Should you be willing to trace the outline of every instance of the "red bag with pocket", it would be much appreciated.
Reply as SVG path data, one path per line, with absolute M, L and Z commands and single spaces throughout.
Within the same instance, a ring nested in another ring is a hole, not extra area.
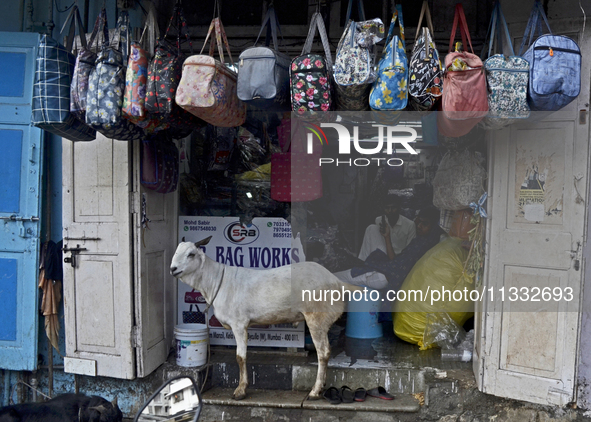
M 456 4 L 454 20 L 451 33 L 448 53 L 445 58 L 445 72 L 440 110 L 437 114 L 437 123 L 439 132 L 443 135 L 449 137 L 459 137 L 467 134 L 488 112 L 487 86 L 484 66 L 480 58 L 474 54 L 462 4 Z M 452 47 L 458 27 L 458 22 L 464 49 L 469 46 L 470 51 L 452 52 Z

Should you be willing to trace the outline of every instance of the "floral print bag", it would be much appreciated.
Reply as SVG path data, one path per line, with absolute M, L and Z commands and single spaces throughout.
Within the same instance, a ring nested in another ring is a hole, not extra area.
M 152 29 L 152 32 L 159 33 L 158 26 L 153 10 L 154 9 L 150 9 L 142 35 L 139 41 L 133 41 L 130 47 L 130 51 L 125 81 L 125 88 L 122 111 L 123 117 L 142 128 L 148 133 L 168 128 L 167 124 L 162 124 L 159 118 L 151 118 L 145 108 L 145 103 L 148 67 L 151 55 L 142 46 L 142 42 L 145 34 L 148 29 Z
M 210 43 L 209 55 L 202 54 L 190 56 L 183 65 L 182 77 L 177 90 L 176 103 L 185 110 L 212 125 L 222 127 L 233 127 L 242 125 L 246 120 L 246 106 L 237 98 L 237 73 L 225 65 L 222 41 L 228 53 L 230 63 L 234 66 L 229 46 L 223 26 L 219 17 L 212 19 L 201 53 L 205 47 L 210 36 L 215 31 L 215 42 L 213 35 Z M 220 60 L 214 59 L 214 42 L 217 43 L 218 52 Z
M 80 38 L 81 48 L 77 56 L 72 79 L 70 95 L 70 111 L 79 119 L 84 122 L 86 113 L 88 84 L 90 73 L 95 66 L 97 55 L 93 49 L 93 45 L 96 39 L 96 45 L 95 49 L 98 49 L 99 37 L 99 32 L 102 28 L 103 42 L 109 39 L 105 8 L 103 8 L 97 17 L 88 45 L 86 42 L 86 37 L 82 36 Z
M 292 60 L 290 67 L 290 84 L 292 111 L 299 114 L 325 112 L 333 109 L 331 82 L 332 56 L 322 16 L 317 11 L 312 17 L 307 38 L 301 55 Z M 310 53 L 314 37 L 317 27 L 325 53 L 325 55 Z
M 177 91 L 181 78 L 183 66 L 186 57 L 181 50 L 181 39 L 184 37 L 189 46 L 191 52 L 193 51 L 192 44 L 188 32 L 188 28 L 181 5 L 177 1 L 164 37 L 158 40 L 154 55 L 148 67 L 145 107 L 150 116 L 159 120 L 161 125 L 169 126 L 173 137 L 177 139 L 187 136 L 192 130 L 204 126 L 203 121 L 179 107 L 175 101 L 175 96 L 178 95 Z M 174 24 L 178 30 L 176 46 L 170 43 L 165 39 Z
M 404 28 L 401 5 L 397 4 L 390 24 L 388 36 L 384 47 L 384 51 L 378 65 L 378 75 L 370 92 L 369 103 L 371 108 L 375 110 L 405 110 L 408 100 L 407 86 L 408 74 L 408 65 L 405 48 Z M 400 36 L 393 36 L 394 29 L 397 18 L 400 26 Z
M 442 95 L 443 83 L 443 72 L 439 54 L 432 38 L 434 33 L 433 26 L 427 0 L 424 0 L 416 31 L 415 40 L 409 63 L 409 76 L 408 85 L 409 101 L 412 108 L 418 111 L 426 111 L 434 109 L 435 105 Z M 427 27 L 421 27 L 423 16 L 426 16 L 427 23 Z M 421 36 L 419 35 L 422 28 Z
M 488 90 L 488 98 L 489 114 L 479 123 L 484 129 L 500 129 L 521 119 L 529 118 L 530 110 L 527 101 L 527 91 L 530 67 L 528 61 L 520 57 L 515 56 L 508 28 L 499 2 L 496 2 L 492 14 L 491 23 L 489 27 L 489 39 L 488 58 L 484 61 Z M 502 41 L 501 23 L 503 25 L 506 42 L 511 52 L 510 57 L 503 54 L 491 55 L 495 36 L 499 45 Z M 486 55 L 486 49 L 482 50 L 482 55 Z
M 346 20 L 347 26 L 338 44 L 334 69 L 334 79 L 336 83 L 336 109 L 341 110 L 359 111 L 369 109 L 369 96 L 372 84 L 377 78 L 377 74 L 374 68 L 376 55 L 375 50 L 375 44 L 384 38 L 384 25 L 380 18 L 365 20 L 362 1 L 358 0 L 360 23 L 350 20 L 353 0 L 349 0 Z
M 108 138 L 127 141 L 141 139 L 145 135 L 143 130 L 122 117 L 121 112 L 125 82 L 127 51 L 127 42 L 129 38 L 129 17 L 127 12 L 121 12 L 115 34 L 118 38 L 113 47 L 108 47 L 108 39 L 103 45 L 102 51 L 98 55 L 95 67 L 90 73 L 88 87 L 86 117 L 86 123 L 94 128 Z

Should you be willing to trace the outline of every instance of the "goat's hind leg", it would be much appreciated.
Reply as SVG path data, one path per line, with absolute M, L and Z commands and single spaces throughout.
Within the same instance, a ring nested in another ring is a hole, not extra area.
M 243 400 L 246 396 L 246 389 L 248 385 L 248 378 L 246 365 L 247 349 L 247 340 L 248 336 L 246 327 L 240 327 L 232 330 L 235 337 L 237 347 L 236 352 L 236 357 L 239 368 L 240 377 L 238 386 L 234 392 L 232 398 L 236 400 Z
M 316 381 L 308 397 L 309 400 L 316 400 L 321 398 L 321 393 L 326 380 L 328 362 L 330 357 L 330 346 L 328 338 L 328 331 L 334 321 L 331 314 L 326 312 L 303 313 L 318 355 L 318 369 Z

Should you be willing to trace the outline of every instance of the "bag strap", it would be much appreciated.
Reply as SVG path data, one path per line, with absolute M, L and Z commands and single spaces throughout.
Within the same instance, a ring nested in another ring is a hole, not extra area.
M 266 13 L 264 20 L 258 35 L 254 45 L 256 46 L 261 35 L 266 26 L 268 30 L 266 37 L 266 46 L 269 46 L 269 30 L 272 39 L 273 45 L 274 50 L 279 51 L 277 39 L 277 31 L 279 27 L 279 33 L 280 31 L 279 23 L 273 6 L 269 6 Z
M 325 55 L 325 59 L 329 70 L 332 74 L 332 67 L 333 65 L 331 52 L 329 43 L 323 19 L 319 12 L 315 12 L 312 17 L 310 24 L 309 30 L 301 55 L 309 54 L 312 46 L 315 35 L 317 29 L 320 36 L 324 51 Z
M 142 45 L 147 30 L 148 34 L 148 38 L 144 46 L 149 53 L 153 55 L 155 50 L 155 45 L 154 40 L 160 37 L 160 33 L 158 23 L 156 17 L 155 8 L 153 3 L 149 3 L 149 8 L 141 37 L 140 38 L 138 43 Z
M 493 46 L 496 36 L 496 44 L 501 53 L 503 52 L 503 34 L 510 51 L 512 57 L 515 55 L 512 42 L 506 21 L 499 1 L 496 1 L 493 10 L 486 40 L 484 44 L 486 46 L 488 40 L 488 53 L 484 47 L 481 54 L 481 58 L 484 58 L 485 53 L 489 54 L 485 57 L 490 57 L 493 52 Z
M 74 39 L 77 31 L 80 37 L 80 42 L 83 49 L 87 49 L 87 45 L 86 38 L 85 34 L 86 32 L 81 20 L 79 10 L 77 6 L 78 5 L 74 5 L 64 23 L 60 32 L 60 36 L 62 34 L 69 23 L 69 32 L 67 36 L 67 43 L 66 48 L 68 52 L 71 52 L 74 45 Z
M 392 17 L 389 29 L 388 35 L 386 41 L 384 45 L 384 52 L 392 39 L 394 30 L 395 24 L 398 18 L 400 30 L 400 38 L 402 41 L 404 49 L 406 50 L 403 19 L 402 10 L 402 5 L 397 3 Z M 394 54 L 392 58 L 394 61 Z
M 363 0 L 356 0 L 357 1 L 358 9 L 359 21 L 366 21 L 365 16 L 364 9 Z M 353 2 L 354 0 L 349 0 L 348 4 L 346 17 L 345 22 L 346 24 L 351 19 L 351 15 Z
M 130 31 L 129 15 L 127 11 L 121 11 L 121 12 L 118 18 L 115 34 L 114 33 L 115 41 L 115 48 L 122 53 L 123 62 L 127 65 L 127 58 L 129 54 L 130 44 Z
M 219 17 L 216 17 L 211 21 L 205 41 L 201 50 L 200 54 L 202 54 L 209 37 L 215 29 L 215 42 L 217 42 L 218 53 L 220 57 L 221 62 L 225 63 L 224 59 L 224 55 L 222 45 L 222 41 L 228 53 L 229 59 L 233 67 L 234 64 L 229 45 L 223 25 Z M 209 53 L 210 56 L 214 57 L 214 37 L 212 36 Z
M 431 32 L 431 33 L 433 37 L 434 32 L 430 11 L 428 5 L 428 1 L 424 0 L 422 6 L 415 36 L 415 43 L 418 38 L 420 29 L 421 29 L 421 24 L 424 16 L 426 16 L 427 23 L 428 27 Z
M 455 11 L 453 24 L 450 39 L 448 51 L 450 53 L 452 52 L 452 48 L 453 42 L 457 34 L 458 20 L 459 24 L 461 36 L 464 47 L 464 51 L 466 51 L 466 40 L 473 55 L 474 51 L 471 42 L 471 40 L 466 20 L 463 8 L 461 3 L 457 3 L 455 7 Z
M 548 20 L 541 3 L 539 0 L 535 0 L 534 4 L 531 11 L 524 33 L 519 51 L 518 56 L 521 56 L 524 51 L 524 47 L 526 47 L 526 41 L 527 39 L 527 49 L 533 41 L 534 37 L 536 33 L 543 34 L 542 26 L 540 16 L 545 23 L 547 28 L 550 35 L 552 35 Z
M 179 55 L 181 52 L 181 38 L 183 34 L 189 44 L 190 48 L 191 54 L 193 54 L 193 50 L 192 43 L 189 36 L 188 31 L 188 27 L 186 21 L 184 17 L 182 6 L 178 0 L 174 7 L 173 12 L 165 33 L 164 38 L 166 38 L 173 24 L 176 26 L 178 31 L 177 36 L 177 48 Z

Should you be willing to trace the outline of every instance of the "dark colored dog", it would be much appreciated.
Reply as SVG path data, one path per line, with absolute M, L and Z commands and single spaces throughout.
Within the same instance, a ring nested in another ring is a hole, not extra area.
M 74 394 L 68 393 L 56 397 L 46 402 L 40 403 L 31 403 L 19 404 L 0 408 L 0 422 L 122 422 L 122 413 L 117 404 L 117 398 L 110 402 L 100 396 L 89 396 L 82 394 Z

